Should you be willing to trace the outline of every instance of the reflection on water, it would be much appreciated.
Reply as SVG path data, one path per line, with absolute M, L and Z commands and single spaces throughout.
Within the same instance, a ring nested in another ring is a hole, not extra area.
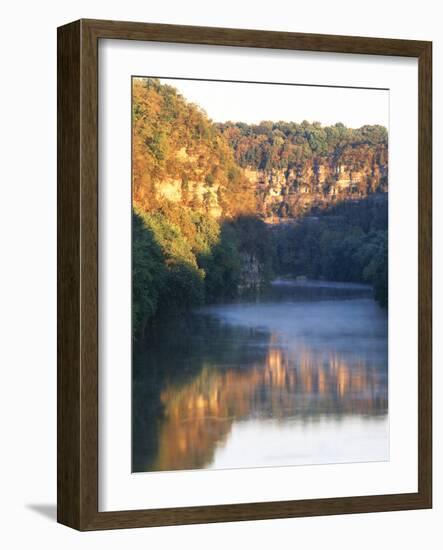
M 133 418 L 133 471 L 150 471 L 205 468 L 226 468 L 382 460 L 388 459 L 387 394 L 387 316 L 373 300 L 369 289 L 360 285 L 341 285 L 277 282 L 269 295 L 260 301 L 210 306 L 196 311 L 184 318 L 171 319 L 156 326 L 150 338 L 134 355 Z

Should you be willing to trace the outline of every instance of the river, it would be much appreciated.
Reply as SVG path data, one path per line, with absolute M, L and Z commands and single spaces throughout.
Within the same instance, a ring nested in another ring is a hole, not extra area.
M 387 338 L 387 313 L 374 302 L 371 288 L 364 285 L 322 282 L 276 280 L 268 293 L 258 299 L 208 306 L 194 310 L 187 315 L 158 322 L 145 342 L 134 351 L 133 370 L 133 472 L 275 466 L 376 461 L 389 460 Z

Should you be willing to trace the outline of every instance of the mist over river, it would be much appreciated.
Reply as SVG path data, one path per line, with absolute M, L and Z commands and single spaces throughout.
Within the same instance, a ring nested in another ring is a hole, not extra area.
M 389 460 L 388 416 L 387 313 L 374 301 L 371 287 L 358 284 L 276 280 L 266 294 L 257 298 L 213 305 L 192 310 L 189 314 L 156 321 L 149 335 L 134 352 L 133 369 L 133 472 L 208 468 L 213 469 Z

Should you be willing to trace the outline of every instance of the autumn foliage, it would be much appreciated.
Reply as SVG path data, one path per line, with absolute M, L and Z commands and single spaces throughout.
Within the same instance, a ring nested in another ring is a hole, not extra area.
M 285 270 L 292 275 L 332 276 L 371 280 L 371 270 L 356 252 L 362 242 L 369 252 L 378 246 L 381 251 L 376 275 L 383 272 L 385 234 L 371 235 L 356 222 L 350 228 L 333 217 L 321 224 L 322 249 L 315 242 L 315 232 L 310 225 L 297 230 L 271 234 L 263 220 L 270 214 L 286 218 L 305 216 L 317 205 L 327 205 L 334 200 L 365 199 L 374 193 L 384 193 L 387 189 L 387 132 L 382 126 L 365 126 L 354 131 L 339 124 L 324 128 L 319 123 L 263 122 L 256 126 L 239 123 L 214 124 L 200 107 L 189 102 L 173 87 L 151 78 L 134 78 L 132 90 L 133 300 L 133 330 L 135 338 L 142 334 L 148 322 L 163 312 L 170 314 L 197 304 L 235 297 L 241 291 L 257 291 L 271 279 L 272 274 Z M 355 239 L 345 243 L 359 261 L 358 268 L 342 274 L 331 258 L 330 264 L 316 268 L 306 263 L 309 251 L 324 255 L 326 248 L 345 254 L 345 249 L 332 242 L 334 234 L 341 241 L 351 229 Z M 250 177 L 251 171 L 260 172 L 260 181 Z M 377 225 L 377 232 L 386 228 Z M 314 243 L 308 250 L 306 243 Z

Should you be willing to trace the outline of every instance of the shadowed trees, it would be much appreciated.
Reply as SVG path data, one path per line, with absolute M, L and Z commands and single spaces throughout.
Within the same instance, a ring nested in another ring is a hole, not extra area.
M 262 221 L 250 216 L 241 217 L 219 223 L 200 213 L 182 210 L 177 218 L 170 212 L 160 210 L 154 213 L 133 212 L 133 330 L 135 338 L 141 335 L 147 322 L 158 314 L 173 315 L 194 306 L 237 296 L 239 291 L 258 290 L 270 281 L 272 274 L 272 243 L 267 229 Z M 251 260 L 256 269 L 252 275 L 248 270 Z
M 346 282 L 363 282 L 373 285 L 376 300 L 383 306 L 387 306 L 388 296 L 388 203 L 385 195 L 337 205 L 322 213 L 302 219 L 297 224 L 287 226 L 275 231 L 273 235 L 276 261 L 275 269 L 278 273 L 295 277 L 303 276 L 312 279 L 322 279 Z

